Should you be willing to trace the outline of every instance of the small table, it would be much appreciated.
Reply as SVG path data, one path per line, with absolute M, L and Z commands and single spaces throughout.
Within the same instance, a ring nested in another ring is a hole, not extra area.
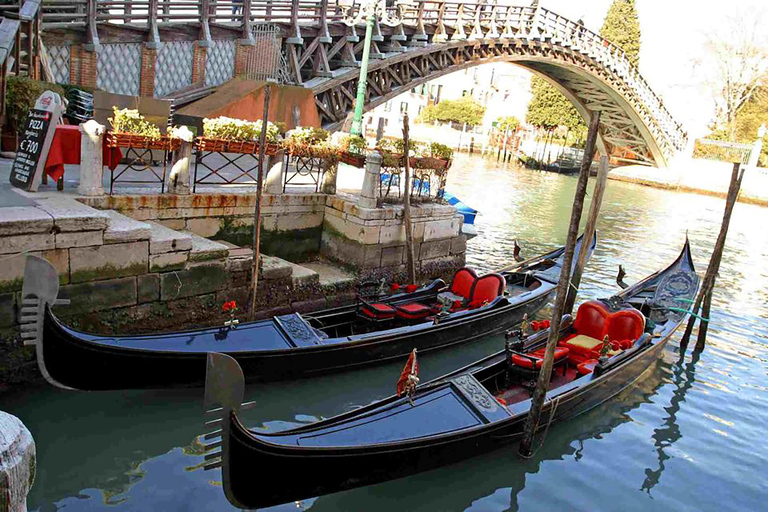
M 59 124 L 56 129 L 47 158 L 42 182 L 46 184 L 48 175 L 57 182 L 57 190 L 63 190 L 64 164 L 79 164 L 81 160 L 81 135 L 78 125 L 65 125 Z M 103 163 L 108 166 L 110 170 L 114 170 L 122 158 L 122 151 L 118 148 L 108 148 L 105 143 L 103 147 Z

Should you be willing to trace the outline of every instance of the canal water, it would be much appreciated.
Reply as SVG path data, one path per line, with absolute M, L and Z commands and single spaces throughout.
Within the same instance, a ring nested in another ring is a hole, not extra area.
M 765 437 L 768 409 L 768 208 L 737 204 L 714 298 L 709 344 L 700 357 L 678 354 L 678 335 L 669 346 L 663 359 L 652 365 L 637 384 L 609 402 L 570 422 L 553 425 L 532 460 L 518 459 L 515 446 L 405 479 L 279 506 L 273 510 L 351 511 L 678 510 L 766 510 L 768 449 Z M 39 471 L 28 501 L 29 509 L 43 511 L 221 511 L 232 510 L 221 490 L 219 471 L 205 471 L 197 436 L 203 432 L 202 390 L 137 392 L 64 392 L 42 385 L 0 396 L 0 408 L 19 416 L 33 433 L 37 446 Z M 721 222 L 724 200 L 609 181 L 599 222 L 600 242 L 587 268 L 580 300 L 614 294 L 617 265 L 623 263 L 630 283 L 668 264 L 678 255 L 688 231 L 699 271 L 703 273 Z M 447 189 L 482 212 L 476 223 L 480 236 L 468 243 L 467 263 L 486 271 L 509 262 L 513 238 L 518 238 L 527 257 L 564 243 L 576 178 L 498 165 L 475 157 L 459 157 L 451 170 Z M 347 411 L 392 394 L 402 365 L 398 364 L 296 382 L 249 386 L 245 396 L 259 405 L 246 413 L 246 424 L 274 431 Z M 419 359 L 423 379 L 434 377 L 503 347 L 501 338 L 491 339 Z M 253 486 L 260 486 L 260 474 L 270 467 L 253 467 Z

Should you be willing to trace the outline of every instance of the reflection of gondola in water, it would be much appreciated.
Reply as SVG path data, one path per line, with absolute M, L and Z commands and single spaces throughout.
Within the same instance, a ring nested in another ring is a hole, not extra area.
M 677 415 L 682 405 L 685 401 L 686 395 L 695 382 L 695 368 L 700 356 L 699 352 L 694 351 L 690 362 L 684 365 L 684 355 L 679 359 L 673 368 L 673 382 L 674 386 L 673 393 L 669 406 L 664 408 L 668 414 L 662 427 L 655 429 L 652 437 L 656 448 L 658 460 L 658 469 L 646 468 L 646 478 L 641 488 L 650 494 L 654 486 L 659 483 L 660 478 L 665 468 L 665 461 L 671 457 L 665 452 L 668 448 L 682 437 L 677 421 Z

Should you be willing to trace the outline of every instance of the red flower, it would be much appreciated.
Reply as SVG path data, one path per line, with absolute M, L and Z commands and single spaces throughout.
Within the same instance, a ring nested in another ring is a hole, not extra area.
M 393 292 L 399 291 L 400 289 L 400 285 L 397 283 L 392 283 L 390 287 L 390 290 Z
M 228 301 L 223 304 L 222 308 L 224 312 L 228 312 L 237 309 L 237 306 L 236 301 Z

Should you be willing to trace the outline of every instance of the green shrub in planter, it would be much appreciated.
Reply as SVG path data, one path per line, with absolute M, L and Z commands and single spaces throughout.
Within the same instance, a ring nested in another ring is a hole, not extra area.
M 119 133 L 130 134 L 144 136 L 153 139 L 160 139 L 161 133 L 157 126 L 149 122 L 135 109 L 119 109 L 113 106 L 113 117 L 108 119 L 112 127 L 112 132 Z
M 12 132 L 17 133 L 25 127 L 29 109 L 33 108 L 35 103 L 40 95 L 47 90 L 50 90 L 65 98 L 65 91 L 61 86 L 51 83 L 33 80 L 27 77 L 12 76 L 7 78 L 6 105 L 7 122 Z

